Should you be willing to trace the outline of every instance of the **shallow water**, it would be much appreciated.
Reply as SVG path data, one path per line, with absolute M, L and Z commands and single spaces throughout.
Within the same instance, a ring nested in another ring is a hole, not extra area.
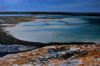
M 57 19 L 47 19 L 45 15 L 44 19 L 41 14 L 40 16 L 37 16 L 42 19 L 36 19 L 35 21 L 23 22 L 19 23 L 14 26 L 10 26 L 12 27 L 6 26 L 8 27 L 3 28 L 7 33 L 16 38 L 20 40 L 34 42 L 40 42 L 44 43 L 53 42 L 100 42 L 100 17 L 88 17 L 82 16 L 72 17 L 62 16 L 62 14 L 60 18 L 60 15 L 58 18 L 57 15 L 55 16 L 48 16 L 48 18 L 55 18 L 57 17 Z
M 18 52 L 25 51 L 37 48 L 35 46 L 31 46 L 25 45 L 27 46 L 23 45 L 0 45 L 0 52 L 9 52 L 7 53 L 12 52 L 13 53 L 14 52 Z
M 15 45 L 17 44 L 11 45 L 4 45 L 0 44 L 0 57 L 2 57 L 8 54 L 19 53 L 17 52 L 22 52 L 30 50 L 33 50 L 37 48 L 35 46 L 23 45 Z

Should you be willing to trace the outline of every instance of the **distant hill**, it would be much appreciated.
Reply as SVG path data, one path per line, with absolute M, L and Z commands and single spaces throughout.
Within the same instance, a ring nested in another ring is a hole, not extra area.
M 100 16 L 100 13 L 92 12 L 17 12 L 11 11 L 13 12 L 9 11 L 11 12 L 0 12 L 0 14 L 44 14 L 57 15 L 70 15 L 74 16 L 78 15 L 89 16 Z

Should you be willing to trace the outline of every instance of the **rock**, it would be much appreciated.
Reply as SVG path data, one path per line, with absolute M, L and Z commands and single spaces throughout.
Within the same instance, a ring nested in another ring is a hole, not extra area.
M 48 46 L 44 47 L 29 51 L 15 54 L 10 54 L 5 56 L 0 59 L 0 66 L 51 66 L 49 65 L 54 66 L 67 66 L 65 65 L 70 66 L 83 66 L 81 65 L 86 66 L 92 65 L 93 66 L 97 66 L 99 65 L 99 61 L 98 61 L 95 59 L 100 58 L 100 54 L 99 49 L 100 49 L 100 45 L 86 45 L 88 46 L 84 45 L 55 45 L 53 46 Z M 81 50 L 69 51 L 71 50 L 67 48 L 74 48 L 72 47 L 76 48 L 75 47 L 80 49 Z M 49 50 L 53 50 L 51 49 L 55 50 L 57 50 L 53 52 L 55 53 L 52 53 L 52 54 L 47 51 Z M 63 46 L 66 48 L 64 49 L 60 49 L 60 47 L 64 47 Z M 64 58 L 66 57 L 67 55 L 67 58 Z M 63 57 L 64 55 L 65 57 Z M 60 52 L 62 53 L 59 53 Z

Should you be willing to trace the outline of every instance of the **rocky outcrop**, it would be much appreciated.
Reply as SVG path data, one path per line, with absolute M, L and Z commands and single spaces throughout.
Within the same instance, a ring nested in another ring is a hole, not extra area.
M 65 65 L 70 66 L 99 66 L 100 62 L 100 45 L 54 45 L 52 46 L 47 46 L 42 48 L 38 48 L 38 49 L 25 52 L 14 54 L 10 54 L 5 56 L 0 59 L 0 66 L 67 66 Z

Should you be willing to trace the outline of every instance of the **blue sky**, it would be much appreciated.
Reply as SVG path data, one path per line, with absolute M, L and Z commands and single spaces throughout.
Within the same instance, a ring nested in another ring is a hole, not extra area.
M 52 12 L 50 11 L 63 12 L 100 12 L 100 0 L 0 0 L 0 11 L 49 11 Z

